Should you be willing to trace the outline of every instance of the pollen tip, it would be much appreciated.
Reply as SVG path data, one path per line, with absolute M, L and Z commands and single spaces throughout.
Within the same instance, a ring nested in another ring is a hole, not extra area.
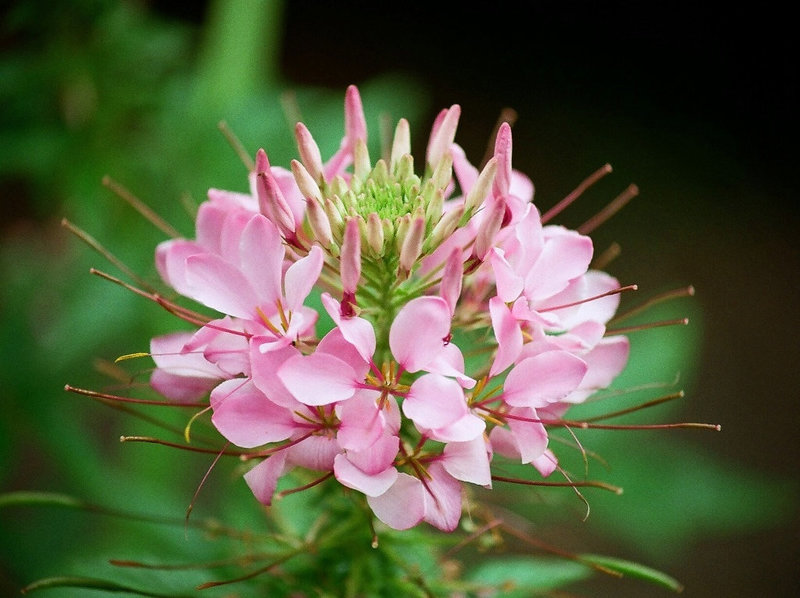
M 689 296 L 694 296 L 695 294 L 695 288 L 693 285 L 689 285 L 687 289 L 687 292 Z

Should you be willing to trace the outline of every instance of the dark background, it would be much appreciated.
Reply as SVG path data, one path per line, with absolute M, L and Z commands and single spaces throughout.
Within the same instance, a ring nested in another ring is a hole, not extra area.
M 600 247 L 614 239 L 624 250 L 615 269 L 622 279 L 652 290 L 669 284 L 694 283 L 704 315 L 704 340 L 696 381 L 685 407 L 687 419 L 722 423 L 723 434 L 700 442 L 741 465 L 795 478 L 798 470 L 798 310 L 800 306 L 797 195 L 797 38 L 787 14 L 765 5 L 703 7 L 664 3 L 507 2 L 467 3 L 382 3 L 346 2 L 316 4 L 288 4 L 282 62 L 285 76 L 294 81 L 340 87 L 390 71 L 407 72 L 422 80 L 431 94 L 433 111 L 457 102 L 463 108 L 458 140 L 472 157 L 481 155 L 496 119 L 505 106 L 516 110 L 514 165 L 534 179 L 540 209 L 551 206 L 592 170 L 609 161 L 616 169 L 604 191 L 608 200 L 633 180 L 643 193 L 594 236 Z M 724 539 L 697 540 L 673 573 L 686 584 L 690 596 L 789 596 L 800 590 L 798 575 L 800 528 L 795 517 L 792 525 Z M 566 211 L 562 220 L 576 226 L 607 200 L 595 199 Z M 612 585 L 608 595 L 647 595 L 648 588 Z
M 394 3 L 340 2 L 285 2 L 280 65 L 283 85 L 324 86 L 340 93 L 349 83 L 362 84 L 385 74 L 403 74 L 425 90 L 429 101 L 426 121 L 411 124 L 416 156 L 423 152 L 424 133 L 438 110 L 458 102 L 463 109 L 457 140 L 474 161 L 483 154 L 501 110 L 512 107 L 519 116 L 514 126 L 514 166 L 529 175 L 536 185 L 536 203 L 544 212 L 604 162 L 612 163 L 614 172 L 557 220 L 576 227 L 630 183 L 637 182 L 642 194 L 592 236 L 600 249 L 616 241 L 623 247 L 613 271 L 624 284 L 637 283 L 647 295 L 686 284 L 695 285 L 702 341 L 681 419 L 723 424 L 723 433 L 682 433 L 677 437 L 725 460 L 732 467 L 791 482 L 787 496 L 797 496 L 799 369 L 797 365 L 800 254 L 797 239 L 797 45 L 793 19 L 768 5 L 716 8 L 674 4 L 557 2 L 509 3 Z M 656 563 L 687 585 L 686 596 L 795 596 L 800 589 L 798 544 L 800 525 L 797 508 L 778 525 L 698 538 L 672 562 Z M 209 18 L 207 4 L 151 0 L 140 5 L 180 26 L 200 26 Z M 652 595 L 649 586 L 612 581 L 575 589 L 578 595 L 633 596 Z M 37 211 L 5 180 L 3 204 L 8 229 Z M 48 35 L 48 13 L 43 9 L 40 36 Z M 619 547 L 595 545 L 597 552 L 624 553 Z M 3 38 L 10 48 L 21 40 Z M 67 4 L 57 3 L 62 17 Z

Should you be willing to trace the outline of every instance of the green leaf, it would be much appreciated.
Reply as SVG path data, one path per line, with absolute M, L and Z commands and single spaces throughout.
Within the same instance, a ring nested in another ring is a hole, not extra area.
M 585 554 L 580 556 L 581 560 L 591 563 L 620 574 L 623 576 L 639 579 L 666 588 L 675 592 L 682 592 L 683 588 L 682 584 L 672 577 L 658 570 L 633 562 L 617 558 L 598 555 Z
M 466 576 L 467 580 L 499 590 L 505 598 L 530 596 L 532 592 L 546 592 L 585 579 L 591 574 L 591 570 L 577 562 L 561 559 L 525 557 L 511 557 L 492 560 L 483 563 Z
M 65 577 L 57 577 L 45 578 L 32 583 L 22 589 L 22 593 L 26 594 L 37 590 L 57 588 L 72 587 L 98 591 L 131 593 L 136 595 L 157 598 L 181 598 L 173 594 L 166 594 L 144 591 L 125 585 L 110 581 L 100 579 L 85 577 Z

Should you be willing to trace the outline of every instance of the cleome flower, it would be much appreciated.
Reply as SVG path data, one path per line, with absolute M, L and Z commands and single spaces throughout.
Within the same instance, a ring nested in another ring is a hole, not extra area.
M 155 259 L 162 278 L 176 292 L 220 313 L 217 317 L 195 320 L 197 331 L 154 338 L 151 350 L 157 366 L 151 384 L 171 400 L 186 402 L 210 391 L 211 421 L 221 435 L 259 462 L 244 475 L 257 500 L 270 505 L 283 477 L 296 467 L 319 473 L 314 483 L 331 479 L 362 494 L 375 517 L 394 529 L 407 529 L 423 521 L 450 532 L 459 524 L 466 483 L 491 488 L 493 460 L 501 458 L 532 465 L 540 477 L 558 470 L 557 456 L 548 448 L 548 426 L 558 425 L 569 406 L 608 386 L 626 365 L 629 349 L 626 336 L 609 334 L 606 326 L 617 310 L 621 285 L 610 275 L 590 269 L 594 249 L 588 235 L 545 223 L 534 203 L 531 180 L 512 168 L 512 134 L 508 123 L 499 127 L 492 157 L 478 170 L 454 141 L 461 109 L 456 105 L 442 111 L 433 124 L 423 164 L 418 168 L 410 153 L 409 122 L 399 120 L 389 154 L 373 162 L 369 154 L 366 122 L 357 88 L 350 86 L 345 96 L 345 133 L 338 151 L 324 163 L 311 133 L 301 122 L 295 127 L 299 156 L 288 169 L 272 166 L 264 149 L 257 152 L 248 194 L 213 189 L 198 211 L 195 240 L 174 239 L 159 245 Z M 463 353 L 468 347 L 486 358 L 467 367 Z M 329 330 L 317 331 L 322 310 L 334 324 Z

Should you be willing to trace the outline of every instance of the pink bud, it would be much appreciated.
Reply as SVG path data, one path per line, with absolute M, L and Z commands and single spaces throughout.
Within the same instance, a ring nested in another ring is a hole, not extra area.
M 341 250 L 341 271 L 340 273 L 344 294 L 354 294 L 357 288 L 361 273 L 361 239 L 358 220 L 355 218 L 350 218 L 347 222 Z

